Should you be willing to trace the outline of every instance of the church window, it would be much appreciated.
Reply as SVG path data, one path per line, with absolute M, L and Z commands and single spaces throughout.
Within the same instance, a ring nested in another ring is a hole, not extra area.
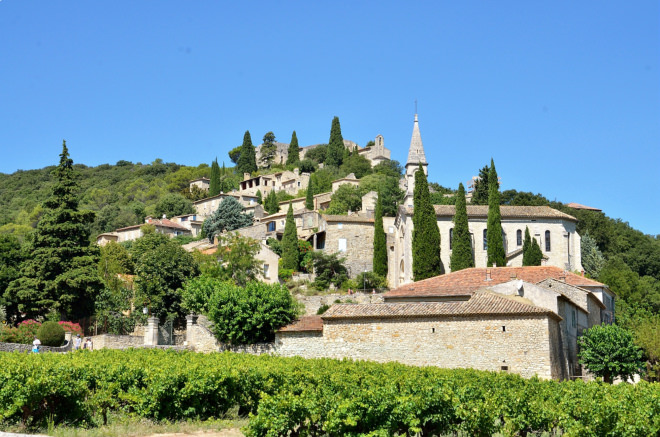
M 484 229 L 483 232 L 483 250 L 487 250 L 487 229 Z
M 453 228 L 450 228 L 449 231 L 449 249 L 452 250 L 453 242 Z
M 517 246 L 522 246 L 523 242 L 522 232 L 521 230 L 517 230 L 516 235 Z
M 550 252 L 551 250 L 551 245 L 550 232 L 548 229 L 545 233 L 545 248 L 546 252 Z

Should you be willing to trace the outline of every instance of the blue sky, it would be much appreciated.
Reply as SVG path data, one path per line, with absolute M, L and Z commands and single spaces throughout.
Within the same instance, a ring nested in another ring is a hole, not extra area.
M 195 1 L 101 1 L 87 2 L 0 0 L 0 129 L 2 149 L 0 172 L 39 168 L 57 163 L 62 139 L 66 139 L 74 162 L 95 165 L 123 160 L 147 163 L 156 159 L 190 165 L 228 159 L 227 152 L 241 143 L 244 131 L 249 129 L 256 144 L 268 130 L 287 143 L 294 129 L 302 146 L 328 141 L 332 116 L 339 116 L 344 137 L 362 145 L 382 133 L 394 159 L 405 162 L 411 135 L 416 99 L 431 181 L 453 187 L 472 178 L 493 156 L 504 189 L 539 192 L 551 199 L 595 206 L 649 234 L 660 234 L 660 7 L 657 1 L 611 2 L 434 1 L 402 2 L 331 1 L 241 2 Z

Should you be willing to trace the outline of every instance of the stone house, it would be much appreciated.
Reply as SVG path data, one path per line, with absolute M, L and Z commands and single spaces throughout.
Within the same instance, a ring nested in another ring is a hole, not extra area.
M 351 185 L 355 187 L 359 187 L 360 180 L 356 178 L 354 173 L 351 173 L 343 178 L 338 179 L 332 182 L 332 193 L 336 192 L 339 187 L 346 184 Z
M 110 240 L 118 243 L 135 240 L 141 237 L 143 234 L 141 227 L 145 224 L 149 224 L 154 226 L 157 233 L 161 233 L 172 238 L 181 235 L 192 235 L 192 231 L 178 223 L 168 220 L 165 216 L 161 219 L 154 219 L 146 216 L 144 224 L 130 226 L 118 229 L 113 232 L 100 234 L 97 238 L 97 244 L 101 246 L 107 244 Z
M 196 214 L 199 220 L 203 221 L 216 211 L 221 202 L 227 197 L 234 197 L 244 208 L 244 212 L 253 213 L 255 218 L 263 217 L 264 213 L 262 206 L 258 204 L 256 196 L 243 193 L 220 193 L 220 194 L 193 202 L 193 207 L 195 208 Z
M 208 191 L 210 187 L 210 179 L 205 177 L 200 178 L 189 181 L 189 188 L 192 193 L 193 187 L 193 186 L 197 186 L 200 190 Z
M 196 214 L 186 214 L 177 216 L 171 218 L 171 221 L 184 227 L 190 230 L 193 237 L 196 237 L 201 234 L 202 231 L 203 219 Z
M 300 190 L 307 189 L 310 178 L 310 174 L 305 172 L 301 173 L 297 168 L 292 171 L 284 171 L 266 175 L 251 177 L 249 173 L 244 173 L 244 180 L 240 183 L 238 193 L 245 195 L 256 197 L 257 191 L 261 192 L 263 198 L 271 191 L 284 191 L 289 194 L 296 195 Z
M 384 161 L 390 160 L 391 156 L 391 153 L 389 149 L 385 148 L 384 143 L 384 139 L 382 135 L 377 135 L 374 142 L 374 145 L 370 147 L 360 148 L 358 146 L 358 154 L 364 157 L 370 161 L 372 167 Z
M 261 262 L 261 268 L 257 278 L 260 281 L 265 282 L 270 284 L 279 282 L 279 256 L 275 253 L 266 245 L 264 241 L 259 241 L 260 245 L 260 251 L 254 257 Z M 185 248 L 189 251 L 199 250 L 206 255 L 213 255 L 219 252 L 217 250 L 229 250 L 221 246 L 218 245 L 218 239 L 216 235 L 213 245 L 208 244 L 192 245 Z

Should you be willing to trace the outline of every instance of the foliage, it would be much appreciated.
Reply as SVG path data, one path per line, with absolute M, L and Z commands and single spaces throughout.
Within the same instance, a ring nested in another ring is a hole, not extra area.
M 41 342 L 43 346 L 59 347 L 64 343 L 65 335 L 64 329 L 61 325 L 56 322 L 52 321 L 46 321 L 41 325 L 37 331 L 37 336 Z
M 56 181 L 52 189 L 52 195 L 43 205 L 44 213 L 37 226 L 35 234 L 28 247 L 29 254 L 21 265 L 19 277 L 10 284 L 5 293 L 5 299 L 29 318 L 44 316 L 51 310 L 57 310 L 67 318 L 78 318 L 93 313 L 94 296 L 102 286 L 96 271 L 99 253 L 97 246 L 89 246 L 89 227 L 93 221 L 94 214 L 88 211 L 79 211 L 78 187 L 72 161 L 64 141 L 59 165 L 53 171 Z
M 251 173 L 257 171 L 256 157 L 256 153 L 255 148 L 252 143 L 251 137 L 249 131 L 245 131 L 244 137 L 236 167 L 236 170 L 239 175 L 243 175 L 245 173 Z
M 587 233 L 581 237 L 581 263 L 586 273 L 593 278 L 598 277 L 605 264 L 605 259 L 602 253 L 599 249 L 594 239 Z
M 635 339 L 635 343 L 642 348 L 646 362 L 646 366 L 645 379 L 649 381 L 660 382 L 660 315 L 638 305 L 629 305 L 622 301 L 617 308 L 617 323 L 623 327 L 631 331 Z
M 323 169 L 319 169 L 311 175 L 311 180 L 313 184 L 313 189 L 315 194 L 319 194 L 329 192 L 332 190 L 332 182 L 337 179 L 341 177 L 345 176 L 339 169 L 332 167 L 324 167 Z
M 531 238 L 528 227 L 526 227 L 525 235 L 523 245 L 523 255 L 522 266 L 539 266 L 542 264 L 543 256 L 540 246 L 535 238 Z
M 366 291 L 376 289 L 382 289 L 387 287 L 387 281 L 386 276 L 377 273 L 372 271 L 365 272 L 360 272 L 356 277 L 354 281 L 354 287 L 350 287 L 356 289 L 361 289 Z
M 232 407 L 251 416 L 245 433 L 250 436 L 289 435 L 293 429 L 301 435 L 541 435 L 564 435 L 653 436 L 660 432 L 660 385 L 647 383 L 611 385 L 578 381 L 559 382 L 523 378 L 512 374 L 461 369 L 446 369 L 349 360 L 285 358 L 269 355 L 231 354 L 204 354 L 141 349 L 123 351 L 106 349 L 88 353 L 66 354 L 5 354 L 0 369 L 0 425 L 4 427 L 18 422 L 27 427 L 63 422 L 80 427 L 101 423 L 105 414 L 123 411 L 148 420 L 169 421 L 223 417 Z
M 32 319 L 21 321 L 16 327 L 4 326 L 0 329 L 0 342 L 24 344 L 31 344 L 37 335 L 37 331 L 41 325 L 41 323 Z
M 294 129 L 292 136 L 288 149 L 286 165 L 297 165 L 300 160 L 299 154 L 300 150 L 296 133 Z M 303 171 L 305 170 L 300 170 Z
M 226 196 L 221 202 L 215 212 L 208 217 L 204 222 L 202 226 L 203 231 L 207 236 L 211 243 L 216 235 L 226 231 L 230 231 L 252 225 L 253 219 L 252 213 L 245 213 L 244 208 L 233 196 Z
M 456 196 L 456 202 L 455 215 L 453 219 L 454 225 L 452 236 L 452 251 L 450 259 L 450 265 L 451 271 L 457 271 L 468 268 L 474 267 L 474 257 L 472 247 L 471 237 L 468 225 L 468 219 L 464 186 L 460 182 Z
M 294 271 L 293 269 L 280 268 L 279 270 L 278 268 L 278 279 L 283 282 L 287 282 L 292 279 Z
M 303 160 L 298 162 L 298 166 L 301 173 L 305 172 L 310 174 L 316 171 L 318 167 L 316 163 L 312 160 L 307 158 Z
M 433 206 L 430 202 L 430 196 L 427 179 L 421 166 L 415 173 L 415 186 L 413 196 L 414 207 L 413 216 L 413 235 L 412 240 L 413 274 L 414 281 L 425 279 L 442 274 L 442 265 L 440 257 L 440 236 L 435 211 Z
M 284 233 L 282 239 L 282 262 L 281 267 L 284 269 L 290 269 L 297 272 L 299 268 L 299 256 L 297 231 L 291 203 L 289 203 L 289 207 L 287 213 Z
M 348 279 L 347 270 L 344 264 L 346 258 L 341 258 L 339 253 L 328 254 L 321 252 L 312 252 L 313 265 L 316 276 L 313 286 L 319 290 L 327 290 L 331 284 L 338 288 L 339 288 L 344 281 Z
M 192 201 L 177 193 L 170 193 L 161 198 L 155 207 L 154 211 L 157 218 L 165 217 L 170 218 L 181 215 L 195 213 L 195 209 L 193 208 Z
M 336 215 L 346 215 L 350 211 L 360 211 L 362 206 L 362 193 L 359 187 L 354 186 L 350 184 L 341 184 L 332 195 L 330 203 L 326 211 L 327 214 Z
M 315 210 L 314 205 L 314 194 L 313 185 L 310 180 L 307 188 L 305 200 L 305 208 L 311 211 Z
M 199 268 L 191 254 L 187 252 L 180 246 L 168 239 L 162 240 L 155 234 L 147 234 L 137 240 L 133 248 L 146 248 L 136 258 L 136 252 L 132 253 L 136 261 L 135 271 L 137 276 L 135 282 L 136 297 L 139 305 L 148 307 L 151 314 L 162 319 L 170 319 L 181 318 L 185 315 L 180 305 L 180 295 L 178 291 L 188 279 L 198 275 Z M 142 242 L 143 238 L 146 242 Z
M 211 168 L 211 172 L 209 185 L 208 196 L 211 197 L 220 194 L 221 191 L 220 170 L 217 159 L 217 157 L 212 163 Z
M 268 193 L 265 199 L 264 198 L 263 206 L 266 212 L 270 215 L 279 212 L 279 203 L 278 199 L 277 194 L 274 189 L 268 192 Z
M 312 149 L 307 151 L 304 156 L 304 160 L 311 160 L 317 163 L 325 163 L 327 155 L 328 148 L 328 144 L 320 144 Z
M 634 342 L 633 334 L 618 325 L 596 325 L 586 331 L 578 340 L 580 350 L 578 354 L 579 362 L 595 375 L 603 378 L 605 382 L 612 383 L 614 378 L 619 377 L 626 379 L 631 378 L 636 374 L 642 373 L 645 364 L 642 358 L 642 350 Z
M 271 249 L 274 253 L 281 257 L 282 255 L 282 243 L 278 240 L 275 238 L 271 237 L 267 239 L 266 243 Z
M 382 203 L 380 193 L 377 199 L 375 211 L 374 224 L 374 231 L 373 254 L 372 264 L 374 273 L 381 276 L 386 277 L 388 270 L 387 249 L 386 236 L 383 225 Z
M 208 310 L 208 304 L 215 289 L 225 281 L 215 277 L 203 275 L 187 280 L 180 292 L 181 296 L 181 307 L 191 314 L 207 314 Z
M 612 256 L 605 264 L 601 270 L 597 280 L 606 284 L 621 298 L 630 304 L 637 304 L 650 309 L 657 313 L 660 312 L 660 282 L 651 277 L 647 276 L 641 277 L 626 264 L 621 256 Z
M 20 266 L 25 257 L 20 241 L 16 236 L 9 234 L 0 234 L 0 304 L 4 303 L 9 305 L 3 306 L 4 314 L 0 318 L 0 322 L 3 321 L 16 318 L 18 314 L 17 303 L 12 302 L 9 295 L 5 295 L 6 290 L 10 283 L 19 277 L 19 272 Z
M 489 204 L 490 180 L 490 167 L 486 164 L 479 172 L 478 178 L 474 182 L 474 186 L 471 204 L 476 205 L 485 205 Z M 495 180 L 497 188 L 499 192 L 499 179 L 496 178 Z
M 316 314 L 319 315 L 321 315 L 325 313 L 330 307 L 330 305 L 326 304 L 322 304 L 318 309 Z
M 381 199 L 383 211 L 383 216 L 392 217 L 396 216 L 399 204 L 402 202 L 405 194 L 399 187 L 399 181 L 400 177 L 382 172 L 378 173 L 374 173 L 367 175 L 360 180 L 360 189 L 363 194 L 373 191 L 378 192 Z
M 348 174 L 352 173 L 355 174 L 356 178 L 360 179 L 366 175 L 371 173 L 372 169 L 370 161 L 364 156 L 360 155 L 356 152 L 348 156 L 343 162 L 341 166 L 342 171 Z
M 250 281 L 243 287 L 225 283 L 217 284 L 209 304 L 209 317 L 214 323 L 214 333 L 220 341 L 232 344 L 250 344 L 269 341 L 273 341 L 275 330 L 293 321 L 299 313 L 299 306 L 286 287 L 279 284 L 266 284 L 259 282 Z
M 242 146 L 238 146 L 228 151 L 228 155 L 232 163 L 236 165 L 238 164 L 240 158 L 240 154 L 242 149 Z
M 330 135 L 325 162 L 328 165 L 338 167 L 342 166 L 345 148 L 340 125 L 339 118 L 335 116 L 332 122 Z
M 277 147 L 275 144 L 275 137 L 274 132 L 270 131 L 265 134 L 263 138 L 263 142 L 260 149 L 260 157 L 261 163 L 263 167 L 270 168 L 273 161 L 275 157 L 277 151 Z
M 61 321 L 57 322 L 63 329 L 65 333 L 67 332 L 71 332 L 74 337 L 77 333 L 78 334 L 82 335 L 83 334 L 81 326 L 77 323 L 72 322 L 68 321 Z
M 374 173 L 392 177 L 397 179 L 397 180 L 401 178 L 403 171 L 401 164 L 396 160 L 386 160 L 380 162 L 372 168 L 373 172 Z
M 489 192 L 488 203 L 489 205 L 487 223 L 487 251 L 488 257 L 487 266 L 506 266 L 506 257 L 503 240 L 503 232 L 501 224 L 499 189 L 498 177 L 495 168 L 494 162 L 491 158 L 491 163 L 489 171 Z
M 261 243 L 255 239 L 241 235 L 236 232 L 230 232 L 221 236 L 218 249 L 219 261 L 222 265 L 225 271 L 225 278 L 232 281 L 239 286 L 243 286 L 249 281 L 255 280 L 259 275 L 263 274 L 262 262 L 256 257 L 261 249 Z

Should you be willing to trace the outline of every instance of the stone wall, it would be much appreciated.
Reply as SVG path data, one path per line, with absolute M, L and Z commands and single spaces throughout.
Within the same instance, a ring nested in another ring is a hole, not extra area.
M 144 347 L 144 339 L 145 338 L 131 335 L 121 335 L 103 334 L 91 337 L 94 349 L 122 349 Z
M 237 353 L 246 353 L 254 355 L 258 355 L 265 354 L 274 353 L 278 350 L 275 343 L 257 343 L 259 344 L 245 345 L 232 345 L 224 344 L 220 346 L 219 351 L 227 351 Z
M 383 303 L 383 298 L 382 294 L 377 294 L 357 292 L 353 295 L 332 293 L 334 294 L 308 296 L 300 295 L 295 295 L 295 298 L 305 306 L 305 315 L 316 315 L 319 308 L 323 305 L 328 305 L 330 306 L 338 300 L 342 303 L 352 302 L 360 304 L 371 303 Z
M 505 370 L 527 377 L 537 375 L 542 378 L 562 378 L 566 375 L 557 349 L 551 346 L 551 341 L 557 341 L 558 329 L 556 320 L 545 315 L 502 318 L 453 317 L 447 318 L 324 320 L 323 336 L 317 332 L 278 332 L 276 339 L 276 353 L 283 356 L 292 356 L 344 358 L 382 362 L 397 361 L 405 364 L 423 366 L 429 365 L 447 368 L 467 367 L 495 371 Z
M 32 352 L 32 344 L 5 343 L 0 343 L 0 352 Z M 70 334 L 69 332 L 69 337 L 65 339 L 65 343 L 62 347 L 39 346 L 40 353 L 47 352 L 69 352 L 72 348 L 72 344 Z
M 354 278 L 363 271 L 372 271 L 373 253 L 373 243 L 374 225 L 373 220 L 369 221 L 349 221 L 351 217 L 347 216 L 347 222 L 332 221 L 328 221 L 326 227 L 326 239 L 324 252 L 329 253 L 335 253 L 340 252 L 341 256 L 346 258 L 345 264 L 349 270 L 349 277 Z

